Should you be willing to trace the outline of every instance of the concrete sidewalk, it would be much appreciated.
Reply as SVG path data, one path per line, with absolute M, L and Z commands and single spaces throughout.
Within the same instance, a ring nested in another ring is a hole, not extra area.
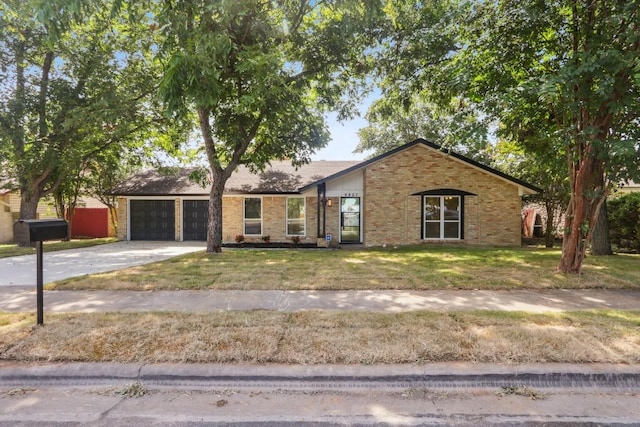
M 640 310 L 640 291 L 636 290 L 542 290 L 496 291 L 479 290 L 423 291 L 394 290 L 340 291 L 223 290 L 175 291 L 44 291 L 44 312 L 58 313 L 62 312 L 155 311 L 180 311 L 201 313 L 222 310 L 252 310 L 257 309 L 287 311 L 310 310 L 344 310 L 390 312 L 422 310 L 441 311 L 464 310 L 488 310 L 541 312 L 558 312 L 571 310 L 604 309 Z M 0 311 L 26 312 L 35 310 L 36 300 L 34 287 L 6 287 L 0 287 Z

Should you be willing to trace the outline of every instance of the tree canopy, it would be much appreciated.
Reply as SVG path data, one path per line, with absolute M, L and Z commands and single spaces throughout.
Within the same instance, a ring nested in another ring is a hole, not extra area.
M 150 140 L 154 133 L 164 138 L 180 136 L 165 131 L 166 123 L 155 112 L 154 99 L 158 78 L 157 68 L 153 63 L 153 49 L 156 43 L 141 10 L 130 3 L 127 16 L 115 12 L 124 4 L 120 1 L 38 0 L 7 0 L 0 4 L 0 111 L 0 148 L 12 175 L 18 177 L 21 194 L 21 218 L 34 218 L 39 199 L 56 191 L 65 181 L 76 177 L 89 162 L 105 151 L 122 152 L 139 147 Z
M 559 268 L 562 272 L 578 272 L 601 204 L 614 184 L 638 171 L 640 161 L 638 107 L 640 84 L 639 43 L 640 9 L 637 1 L 569 0 L 548 1 L 526 0 L 501 0 L 493 2 L 443 0 L 431 2 L 391 1 L 387 4 L 388 25 L 380 62 L 386 93 L 409 99 L 411 93 L 422 92 L 433 102 L 446 105 L 454 98 L 462 99 L 500 123 L 498 136 L 518 143 L 528 151 L 538 153 L 550 150 L 565 159 L 571 195 L 566 217 L 563 253 Z
M 353 83 L 367 67 L 362 61 L 362 54 L 370 39 L 366 33 L 366 25 L 376 14 L 376 3 L 364 4 L 358 1 L 244 0 L 181 0 L 160 2 L 162 11 L 157 17 L 164 39 L 160 54 L 166 65 L 159 90 L 170 114 L 177 119 L 191 120 L 197 125 L 208 158 L 211 188 L 207 248 L 208 252 L 220 252 L 222 237 L 222 193 L 227 180 L 239 165 L 245 165 L 254 170 L 261 170 L 271 159 L 290 159 L 294 165 L 307 162 L 314 151 L 326 144 L 329 138 L 323 115 L 326 109 L 339 109 L 344 116 L 353 109 L 356 100 Z

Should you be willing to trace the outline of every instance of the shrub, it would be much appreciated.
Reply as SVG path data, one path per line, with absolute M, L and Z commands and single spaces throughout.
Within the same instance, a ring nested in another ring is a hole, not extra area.
M 295 236 L 291 237 L 291 239 L 294 245 L 298 245 L 299 244 L 301 240 L 299 236 Z
M 245 240 L 244 235 L 240 234 L 238 235 L 236 235 L 235 238 L 236 243 L 241 243 Z
M 266 236 L 262 236 L 261 238 L 265 243 L 269 243 L 270 241 L 270 235 L 264 235 Z
M 630 193 L 614 198 L 608 201 L 609 230 L 611 243 L 616 245 L 620 248 L 629 249 L 640 251 L 640 193 Z

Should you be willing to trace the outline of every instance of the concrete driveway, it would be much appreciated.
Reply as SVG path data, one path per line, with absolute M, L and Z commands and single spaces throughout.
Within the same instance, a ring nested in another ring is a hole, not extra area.
M 47 283 L 73 277 L 102 272 L 112 271 L 155 262 L 191 252 L 201 251 L 205 249 L 205 242 L 174 242 L 123 241 L 114 243 L 83 248 L 43 253 L 43 282 Z M 0 258 L 0 286 L 36 286 L 36 254 L 5 258 Z

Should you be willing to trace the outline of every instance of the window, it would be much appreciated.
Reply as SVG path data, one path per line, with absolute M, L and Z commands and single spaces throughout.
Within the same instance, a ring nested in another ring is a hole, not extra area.
M 244 199 L 244 235 L 262 235 L 262 211 L 261 206 L 262 198 L 250 198 L 248 197 Z
M 429 195 L 424 197 L 424 239 L 461 239 L 461 196 L 433 196 Z
M 305 198 L 287 198 L 287 205 L 286 234 L 290 236 L 305 236 Z

